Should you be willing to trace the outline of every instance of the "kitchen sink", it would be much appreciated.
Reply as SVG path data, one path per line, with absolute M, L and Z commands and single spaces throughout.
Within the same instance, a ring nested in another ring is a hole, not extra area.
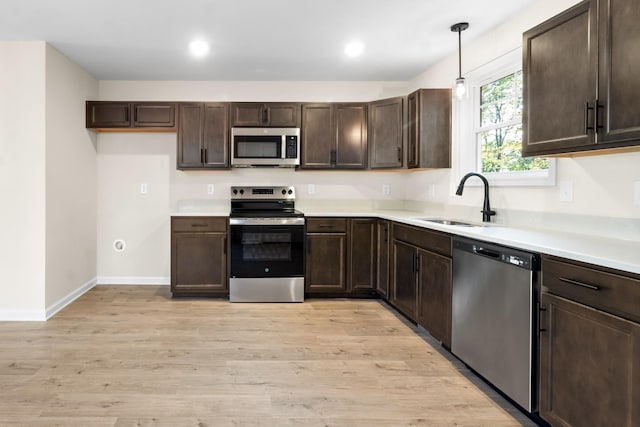
M 478 227 L 485 226 L 482 224 L 473 223 L 462 221 L 445 219 L 431 218 L 414 218 L 414 219 L 422 221 L 430 222 L 440 224 L 452 226 L 471 227 Z

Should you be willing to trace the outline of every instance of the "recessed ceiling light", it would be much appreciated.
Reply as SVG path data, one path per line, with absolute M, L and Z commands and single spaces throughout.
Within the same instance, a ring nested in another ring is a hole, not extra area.
M 195 40 L 189 43 L 189 49 L 192 54 L 197 57 L 202 57 L 206 55 L 209 51 L 209 44 L 202 40 Z
M 364 52 L 364 48 L 365 48 L 364 44 L 361 42 L 354 41 L 349 43 L 345 46 L 345 52 L 347 56 L 351 57 L 355 57 L 359 56 Z

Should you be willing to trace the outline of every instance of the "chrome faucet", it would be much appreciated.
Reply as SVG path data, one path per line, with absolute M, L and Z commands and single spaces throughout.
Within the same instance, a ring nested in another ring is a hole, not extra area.
M 464 185 L 467 179 L 472 176 L 476 176 L 480 178 L 483 182 L 484 186 L 484 199 L 482 212 L 483 216 L 482 222 L 490 222 L 491 216 L 496 215 L 495 211 L 491 210 L 490 206 L 489 197 L 489 184 L 487 180 L 483 175 L 473 172 L 467 174 L 462 178 L 456 191 L 456 195 L 461 196 L 463 193 Z

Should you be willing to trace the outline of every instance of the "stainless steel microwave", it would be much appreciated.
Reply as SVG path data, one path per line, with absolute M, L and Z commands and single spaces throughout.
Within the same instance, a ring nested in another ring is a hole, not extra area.
M 246 128 L 234 127 L 231 131 L 232 144 L 231 149 L 231 166 L 236 167 L 251 167 L 255 166 L 270 167 L 294 167 L 300 165 L 300 128 Z

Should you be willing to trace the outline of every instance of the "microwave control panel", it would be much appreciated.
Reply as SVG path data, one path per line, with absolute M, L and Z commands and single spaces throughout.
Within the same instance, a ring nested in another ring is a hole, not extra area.
M 285 158 L 294 158 L 294 159 L 298 157 L 298 137 L 294 135 L 288 135 L 290 136 L 286 136 L 285 145 L 286 152 L 285 153 Z

